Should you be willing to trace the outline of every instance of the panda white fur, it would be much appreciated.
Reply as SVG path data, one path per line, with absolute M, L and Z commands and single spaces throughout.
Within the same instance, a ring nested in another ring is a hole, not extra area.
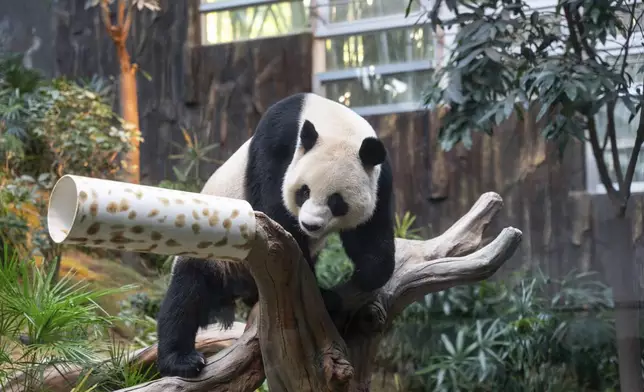
M 262 211 L 292 234 L 312 269 L 328 233 L 339 232 L 345 251 L 355 266 L 352 281 L 362 291 L 371 291 L 383 286 L 392 275 L 395 266 L 393 177 L 385 148 L 368 122 L 346 106 L 312 93 L 299 93 L 281 100 L 269 108 L 260 121 L 253 135 L 209 178 L 201 193 L 248 200 L 256 211 Z M 198 328 L 217 321 L 228 328 L 234 320 L 235 300 L 241 297 L 249 306 L 257 302 L 257 291 L 253 278 L 243 264 L 178 257 L 173 261 L 171 281 L 158 315 L 158 366 L 161 374 L 191 377 L 197 376 L 205 364 L 204 356 L 193 348 Z M 339 310 L 339 300 L 332 292 L 320 289 L 329 311 Z

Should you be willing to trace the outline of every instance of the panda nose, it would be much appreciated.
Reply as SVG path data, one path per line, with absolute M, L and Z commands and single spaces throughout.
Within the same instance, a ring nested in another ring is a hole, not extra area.
M 302 226 L 307 230 L 311 232 L 313 232 L 318 231 L 321 227 L 321 225 L 309 224 L 302 222 Z

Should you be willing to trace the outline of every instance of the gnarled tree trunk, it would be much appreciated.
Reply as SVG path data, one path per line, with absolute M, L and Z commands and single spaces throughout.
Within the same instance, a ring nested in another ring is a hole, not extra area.
M 262 213 L 257 212 L 258 234 L 251 252 L 246 261 L 257 283 L 260 299 L 249 318 L 246 329 L 238 340 L 209 359 L 200 376 L 194 379 L 167 377 L 120 391 L 228 391 L 253 392 L 266 378 L 271 392 L 314 392 L 337 391 L 365 392 L 369 390 L 373 360 L 383 331 L 405 307 L 429 293 L 489 278 L 516 251 L 523 233 L 515 228 L 506 228 L 488 245 L 478 250 L 484 231 L 491 219 L 502 207 L 502 199 L 497 193 L 483 194 L 472 209 L 441 236 L 425 241 L 396 239 L 396 268 L 393 276 L 383 288 L 372 294 L 359 294 L 356 289 L 347 284 L 335 290 L 343 297 L 346 312 L 332 320 L 326 311 L 314 278 L 293 238 L 281 227 Z

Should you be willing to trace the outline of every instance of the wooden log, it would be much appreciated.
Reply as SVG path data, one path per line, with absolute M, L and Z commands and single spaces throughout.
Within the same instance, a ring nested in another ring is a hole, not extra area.
M 200 375 L 193 379 L 166 377 L 120 391 L 227 391 L 252 392 L 263 382 L 265 374 L 271 392 L 368 391 L 372 364 L 382 332 L 405 307 L 427 294 L 459 285 L 483 280 L 493 275 L 515 252 L 522 238 L 521 230 L 506 227 L 489 245 L 479 249 L 485 229 L 502 206 L 502 199 L 498 194 L 490 192 L 482 195 L 472 209 L 441 236 L 425 241 L 396 239 L 397 266 L 391 280 L 381 289 L 366 295 L 347 284 L 335 289 L 343 298 L 345 311 L 332 319 L 326 311 L 314 278 L 292 236 L 261 212 L 256 212 L 258 230 L 252 249 L 246 261 L 258 285 L 260 300 L 241 338 L 228 348 L 211 357 Z

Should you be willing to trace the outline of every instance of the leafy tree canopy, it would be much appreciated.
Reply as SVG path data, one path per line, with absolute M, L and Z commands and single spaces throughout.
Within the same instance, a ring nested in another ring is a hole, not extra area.
M 428 15 L 429 22 L 435 31 L 456 34 L 446 59 L 434 69 L 432 84 L 424 102 L 432 107 L 445 106 L 449 108 L 442 120 L 440 138 L 443 148 L 448 150 L 460 140 L 468 148 L 471 144 L 471 130 L 492 134 L 493 128 L 516 112 L 534 105 L 539 106 L 538 119 L 549 116 L 542 133 L 547 139 L 557 142 L 562 153 L 567 142 L 573 137 L 590 141 L 602 180 L 614 201 L 625 202 L 628 198 L 638 153 L 644 138 L 644 116 L 640 110 L 643 98 L 641 84 L 644 63 L 642 29 L 642 1 L 574 0 L 553 1 L 553 7 L 536 10 L 530 6 L 534 1 L 508 0 L 473 1 L 469 0 L 436 0 Z M 617 105 L 624 105 L 630 113 L 629 123 L 634 120 L 639 122 L 635 147 L 624 171 L 616 164 L 616 178 L 610 179 L 604 163 L 604 151 L 608 145 L 615 161 L 619 159 L 616 144 L 614 110 Z M 607 129 L 598 129 L 594 116 L 601 110 L 608 113 Z

